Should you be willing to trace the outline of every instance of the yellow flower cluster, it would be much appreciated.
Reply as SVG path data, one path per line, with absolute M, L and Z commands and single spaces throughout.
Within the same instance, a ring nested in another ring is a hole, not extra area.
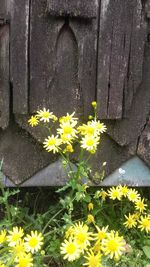
M 6 248 L 5 253 L 7 252 L 9 256 L 7 260 L 6 257 L 2 257 L 4 258 L 4 262 L 0 261 L 0 266 L 3 267 L 8 266 L 7 264 L 8 262 L 15 263 L 15 267 L 31 267 L 33 266 L 34 254 L 39 251 L 40 251 L 43 244 L 43 238 L 42 234 L 37 232 L 38 231 L 31 231 L 31 233 L 26 235 L 24 235 L 24 230 L 20 227 L 15 226 L 17 227 L 13 227 L 13 229 L 8 231 L 4 230 L 0 230 L 0 245 L 1 249 Z
M 146 211 L 147 204 L 145 203 L 145 199 L 142 199 L 140 195 L 137 190 L 130 188 L 129 187 L 120 185 L 116 187 L 113 187 L 105 192 L 104 190 L 96 192 L 95 196 L 96 198 L 101 197 L 103 201 L 108 197 L 113 200 L 117 200 L 121 201 L 123 198 L 123 197 L 128 199 L 133 205 L 133 207 L 136 212 L 132 213 L 134 214 L 129 213 L 128 216 L 126 214 L 125 217 L 126 221 L 124 223 L 125 227 L 129 229 L 136 227 L 137 227 L 142 231 L 146 231 L 148 234 L 150 231 L 150 214 L 147 214 Z
M 66 153 L 70 153 L 74 152 L 73 142 L 80 143 L 80 147 L 91 153 L 96 153 L 97 147 L 100 142 L 100 134 L 106 131 L 106 126 L 98 120 L 96 116 L 91 120 L 87 122 L 87 124 L 78 125 L 78 118 L 74 117 L 75 113 L 69 114 L 67 112 L 66 116 L 62 116 L 61 118 L 57 118 L 54 114 L 47 109 L 44 108 L 43 110 L 39 110 L 36 115 L 31 117 L 28 121 L 32 127 L 37 126 L 41 122 L 48 123 L 48 126 L 46 125 L 49 128 L 50 134 L 45 140 L 43 144 L 45 149 L 49 152 L 57 153 L 60 152 Z M 59 123 L 58 127 L 54 134 L 52 131 L 53 123 L 51 126 L 50 122 L 54 123 L 55 122 Z M 92 106 L 96 109 L 96 102 L 92 102 Z
M 35 116 L 31 116 L 31 117 L 28 121 L 31 126 L 33 127 L 38 125 L 40 121 L 41 122 L 48 123 L 50 120 L 55 121 L 57 121 L 57 117 L 51 112 L 50 112 L 48 108 L 46 111 L 46 108 L 42 108 L 44 109 L 42 110 L 37 111 L 37 114 Z
M 64 259 L 70 262 L 77 260 L 81 257 L 84 257 L 85 261 L 84 266 L 93 267 L 101 267 L 101 259 L 103 255 L 109 256 L 112 259 L 118 260 L 121 256 L 125 249 L 126 242 L 122 236 L 119 236 L 119 233 L 114 231 L 108 231 L 108 226 L 100 228 L 95 224 L 95 231 L 90 233 L 88 225 L 80 222 L 72 226 L 70 226 L 65 235 L 66 238 L 62 244 L 60 250 L 62 255 Z

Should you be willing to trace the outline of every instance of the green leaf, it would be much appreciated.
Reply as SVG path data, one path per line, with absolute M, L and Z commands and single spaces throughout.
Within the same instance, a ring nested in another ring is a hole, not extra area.
M 144 252 L 148 259 L 150 259 L 150 246 L 144 246 L 143 248 L 143 252 Z
M 69 215 L 66 213 L 65 213 L 62 219 L 64 220 L 66 224 L 70 224 L 71 226 L 72 222 L 70 215 Z
M 59 193 L 67 190 L 70 186 L 68 183 L 67 184 L 56 191 L 56 193 Z
M 84 201 L 88 203 L 91 202 L 91 196 L 90 195 L 86 195 L 84 199 Z
M 145 245 L 150 246 L 150 239 L 145 239 L 144 242 Z
M 76 200 L 77 202 L 84 198 L 85 194 L 84 196 L 84 193 L 80 192 L 77 192 L 75 196 L 76 198 Z

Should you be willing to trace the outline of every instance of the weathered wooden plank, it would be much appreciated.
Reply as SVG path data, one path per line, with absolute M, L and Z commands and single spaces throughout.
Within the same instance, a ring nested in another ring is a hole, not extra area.
M 127 107 L 127 97 L 132 102 L 133 94 L 141 81 L 142 75 L 142 68 L 144 45 L 143 37 L 145 32 L 145 28 L 142 19 L 142 7 L 139 0 L 132 1 L 128 0 L 107 1 L 101 0 L 101 8 L 99 30 L 98 64 L 97 87 L 97 100 L 103 99 L 99 109 L 99 117 L 106 119 L 121 119 L 124 111 L 123 106 Z M 138 22 L 141 21 L 141 24 Z
M 141 83 L 142 82 L 143 70 L 144 53 L 144 49 L 146 38 L 146 32 L 147 24 L 146 26 L 145 16 L 141 1 L 139 0 L 135 0 L 135 3 L 133 9 L 131 32 L 130 49 L 129 54 L 128 67 L 125 84 L 124 95 L 124 107 L 125 105 L 124 115 L 127 116 L 130 110 L 132 104 L 133 98 L 135 94 L 137 89 Z
M 120 1 L 114 4 L 114 12 L 112 20 L 113 20 L 112 25 L 112 35 L 111 54 L 110 56 L 111 60 L 110 65 L 109 82 L 108 103 L 107 110 L 108 118 L 121 118 L 122 116 L 122 106 L 123 92 L 123 88 L 124 68 L 125 68 L 123 51 L 124 49 L 124 41 L 125 35 L 124 37 L 123 27 L 122 23 L 124 14 L 124 5 L 125 4 Z
M 49 164 L 54 161 L 54 158 L 52 154 L 47 152 L 43 150 L 41 150 L 41 146 L 40 146 L 33 141 L 35 140 L 30 137 L 13 122 L 10 127 L 8 127 L 5 131 L 1 131 L 0 154 L 0 158 L 4 158 L 3 167 L 3 171 L 5 175 L 9 178 L 17 185 L 21 184 L 23 182 L 31 177 L 41 169 L 48 165 Z
M 11 53 L 11 79 L 13 86 L 13 112 L 15 113 L 26 114 L 28 111 L 28 48 L 29 26 L 29 0 L 23 0 L 21 1 L 13 0 L 13 4 L 11 4 L 11 31 L 10 49 Z
M 91 22 L 87 23 L 80 23 L 76 20 L 71 20 L 70 24 L 75 34 L 77 40 L 79 57 L 78 64 L 79 64 L 78 69 L 78 76 L 80 92 L 81 96 L 80 95 L 81 101 L 81 105 L 83 102 L 83 106 L 80 107 L 84 113 L 84 116 L 87 117 L 90 113 L 91 102 L 95 99 L 96 81 L 96 59 L 97 51 L 95 45 L 97 42 L 97 19 Z
M 9 123 L 9 25 L 4 25 L 6 26 L 0 27 L 0 127 L 4 128 L 3 129 L 7 127 Z
M 143 132 L 142 133 L 140 138 L 139 141 L 137 152 L 137 153 L 150 167 L 150 118 Z
M 78 21 L 72 21 L 67 19 L 51 17 L 45 11 L 46 1 L 41 2 L 36 0 L 32 1 L 31 18 L 31 31 L 30 60 L 30 112 L 35 112 L 38 108 L 47 107 L 54 111 L 59 115 L 76 110 L 80 111 L 86 108 L 86 102 L 93 100 L 95 93 L 95 83 L 94 79 L 96 74 L 93 65 L 96 61 L 95 38 L 95 30 L 92 23 Z M 92 97 L 88 98 L 89 94 L 89 89 L 92 94 Z
M 147 19 L 150 19 L 150 0 L 146 0 L 145 5 L 145 9 L 144 7 L 145 11 L 145 14 Z
M 6 0 L 1 0 L 0 7 L 0 19 L 3 18 L 4 18 L 6 10 Z
M 113 8 L 114 4 L 112 0 L 109 5 L 109 1 L 101 1 L 101 5 L 100 12 L 99 17 L 100 15 L 99 26 L 99 38 L 98 43 L 99 41 L 98 50 L 98 54 L 97 83 L 97 101 L 100 103 L 99 108 L 99 112 L 98 112 L 101 118 L 107 118 L 107 113 L 108 99 L 110 83 L 109 84 L 110 68 L 111 57 L 112 36 L 112 26 Z
M 31 27 L 30 36 L 30 98 L 29 102 L 30 106 L 30 113 L 35 112 L 39 108 L 46 107 L 52 109 L 53 107 L 52 103 L 54 95 L 58 97 L 58 93 L 57 88 L 55 94 L 51 94 L 50 93 L 49 87 L 51 87 L 54 81 L 55 72 L 56 64 L 56 53 L 55 48 L 56 44 L 57 36 L 64 22 L 64 21 L 60 19 L 56 22 L 54 18 L 50 18 L 45 11 L 46 9 L 46 1 L 32 0 L 31 12 L 30 29 Z
M 92 18 L 96 17 L 97 11 L 97 0 L 57 0 L 47 0 L 47 8 L 51 15 L 58 16 L 68 16 L 68 15 L 72 17 Z
M 99 42 L 98 65 L 98 81 L 97 96 L 98 100 L 103 99 L 99 109 L 99 114 L 101 118 L 117 119 L 122 117 L 123 87 L 124 89 L 124 78 L 126 73 L 128 57 L 129 49 L 129 40 L 131 32 L 130 29 L 130 25 L 132 17 L 131 3 L 129 7 L 126 1 L 101 1 L 100 26 Z
M 146 123 L 146 119 L 149 115 L 150 107 L 150 90 L 149 86 L 150 82 L 150 48 L 149 44 L 146 44 L 145 47 L 144 61 L 143 72 L 143 81 L 136 93 L 136 96 L 134 97 L 130 111 L 130 115 L 129 118 L 123 118 L 122 120 L 114 121 L 109 121 L 107 125 L 107 132 L 115 142 L 121 146 L 131 146 L 132 141 L 136 142 L 141 134 L 141 132 L 143 128 Z

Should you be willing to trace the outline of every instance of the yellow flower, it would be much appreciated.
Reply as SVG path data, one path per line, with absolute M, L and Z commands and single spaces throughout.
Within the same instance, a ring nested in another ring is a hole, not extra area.
M 120 190 L 121 191 L 123 196 L 126 197 L 128 193 L 129 190 L 127 186 L 125 184 L 124 186 L 120 185 L 118 186 Z
M 74 227 L 72 226 L 70 226 L 66 232 L 65 235 L 66 238 L 72 237 L 74 233 Z
M 67 143 L 69 144 L 70 141 L 73 141 L 71 140 L 77 137 L 77 130 L 74 128 L 76 124 L 76 122 L 71 123 L 69 122 L 63 122 L 60 124 L 60 128 L 57 129 L 57 133 L 61 136 L 62 141 L 64 144 Z
M 109 194 L 105 191 L 103 190 L 99 192 L 99 196 L 101 197 L 104 202 L 105 200 L 108 195 Z
M 109 255 L 109 256 L 111 259 L 114 258 L 117 260 L 119 259 L 121 255 L 125 250 L 125 243 L 126 245 L 125 241 L 122 236 L 119 236 L 118 232 L 111 231 L 107 236 L 107 239 L 103 239 L 102 242 L 102 249 L 105 255 Z
M 49 109 L 47 111 L 44 107 L 43 110 L 41 110 L 37 111 L 37 116 L 40 120 L 41 121 L 45 122 L 45 123 L 50 121 L 50 119 L 55 120 L 57 118 L 54 114 L 53 116 L 53 112 L 50 112 Z
M 140 218 L 141 214 L 142 213 L 137 213 L 137 212 L 133 214 L 136 220 L 138 220 Z
M 79 119 L 74 117 L 75 112 L 74 112 L 71 114 L 67 113 L 67 115 L 60 118 L 59 121 L 61 123 L 69 123 L 67 122 L 71 123 L 74 123 L 74 121 L 76 126 L 78 120 Z
M 43 244 L 43 238 L 42 234 L 37 232 L 38 231 L 31 231 L 31 234 L 30 235 L 26 234 L 28 235 L 23 239 L 27 242 L 25 242 L 25 246 L 27 251 L 32 253 L 36 252 L 40 250 Z
M 69 136 L 63 134 L 60 136 L 62 144 L 66 144 L 70 145 L 72 143 L 73 139 L 71 136 L 67 137 Z
M 0 244 L 4 243 L 6 240 L 6 230 L 1 230 L 0 235 Z
M 74 239 L 78 246 L 83 250 L 87 248 L 90 244 L 90 240 L 94 239 L 92 237 L 92 233 L 87 231 L 89 230 L 89 229 L 87 225 L 79 222 L 79 223 L 74 225 Z
M 52 119 L 55 123 L 58 119 L 57 116 L 53 115 L 52 116 Z
M 31 116 L 31 117 L 28 121 L 29 124 L 33 127 L 38 125 L 38 121 L 39 122 L 37 117 L 35 116 Z
M 99 251 L 95 256 L 92 250 L 91 249 L 88 253 L 87 251 L 87 256 L 84 256 L 84 258 L 88 261 L 82 265 L 84 265 L 90 267 L 99 267 L 103 266 L 101 264 L 101 255 Z
M 15 255 L 13 256 L 20 257 L 26 254 L 26 248 L 25 250 L 24 240 L 19 240 L 14 247 L 11 247 L 10 251 L 9 249 L 10 253 L 14 254 Z
M 133 202 L 135 202 L 139 200 L 140 196 L 138 192 L 134 189 L 130 189 L 129 188 L 128 193 L 127 195 L 129 200 Z
M 93 203 L 90 202 L 88 205 L 88 209 L 89 211 L 93 210 L 94 206 Z
M 125 214 L 126 222 L 122 223 L 126 226 L 125 227 L 130 229 L 134 227 L 136 227 L 137 223 L 135 215 L 136 214 L 132 214 L 131 216 L 130 212 L 128 216 L 126 215 Z
M 17 257 L 15 261 L 16 261 L 17 265 L 14 266 L 19 267 L 32 267 L 33 265 L 33 259 L 31 255 L 32 254 L 22 254 L 24 255 L 19 255 L 21 256 Z
M 3 264 L 1 260 L 0 262 L 0 267 L 5 267 L 7 266 Z
M 87 192 L 87 190 L 89 187 L 90 186 L 86 183 L 85 182 L 82 186 L 83 192 Z
M 98 143 L 99 145 L 100 139 L 99 137 L 88 136 L 84 136 L 86 137 L 82 138 L 81 143 L 81 147 L 92 153 L 95 153 L 97 148 Z
M 64 244 L 63 242 L 60 248 L 60 253 L 65 255 L 64 256 L 63 258 L 69 260 L 67 261 L 71 261 L 71 262 L 79 258 L 82 251 L 81 250 L 75 241 L 73 241 L 70 237 L 69 240 L 64 240 Z
M 10 246 L 12 247 L 16 245 L 19 240 L 23 237 L 24 233 L 23 229 L 21 227 L 17 228 L 19 227 L 13 227 L 13 230 L 12 231 L 8 231 L 9 235 L 7 237 L 7 241 L 9 242 L 9 246 Z
M 135 203 L 135 209 L 140 211 L 141 212 L 145 211 L 145 210 L 147 206 L 148 205 L 144 203 L 144 198 L 143 201 L 140 197 Z
M 87 218 L 87 223 L 91 224 L 89 223 L 95 223 L 95 220 L 93 215 L 91 214 L 89 214 Z
M 91 121 L 86 124 L 84 124 L 78 127 L 78 131 L 79 131 L 81 135 L 96 136 L 96 131 L 95 127 L 91 124 Z
M 67 151 L 69 153 L 73 153 L 74 151 L 74 150 L 71 144 L 68 144 L 64 150 L 65 154 Z
M 94 252 L 95 253 L 100 252 L 102 249 L 101 242 L 99 241 L 97 241 L 94 245 L 92 249 Z
M 101 228 L 101 229 L 97 226 L 96 225 L 97 233 L 94 234 L 95 238 L 97 241 L 97 242 L 101 242 L 102 240 L 107 238 L 107 233 L 108 235 L 107 229 L 108 231 L 108 226 L 104 227 Z
M 113 187 L 108 191 L 108 195 L 110 198 L 111 199 L 115 200 L 116 199 L 121 200 L 122 196 L 122 193 L 119 187 L 115 187 L 117 188 Z
M 94 120 L 92 121 L 91 122 L 91 127 L 92 125 L 95 129 L 97 134 L 103 133 L 106 132 L 107 128 L 104 123 L 99 122 L 101 121 Z
M 52 136 L 48 136 L 45 140 L 43 144 L 44 145 L 43 147 L 49 152 L 53 151 L 54 154 L 59 151 L 59 147 L 61 144 L 61 139 L 58 138 L 58 136 L 50 135 Z
M 86 135 L 86 126 L 88 125 L 84 124 L 82 125 L 77 128 L 78 132 L 82 135 Z
M 145 216 L 141 216 L 139 222 L 139 224 L 138 229 L 139 227 L 141 231 L 144 231 L 144 229 L 147 233 L 150 232 L 150 215 L 146 216 L 145 214 Z
M 100 133 L 102 133 L 106 131 L 106 126 L 102 123 L 99 122 L 101 121 L 91 120 L 93 121 L 88 121 L 88 123 L 86 124 L 84 124 L 78 127 L 78 131 L 79 131 L 81 135 L 95 136 L 95 137 L 100 135 Z
M 98 102 L 94 101 L 90 104 L 92 104 L 93 108 L 97 108 L 97 103 Z

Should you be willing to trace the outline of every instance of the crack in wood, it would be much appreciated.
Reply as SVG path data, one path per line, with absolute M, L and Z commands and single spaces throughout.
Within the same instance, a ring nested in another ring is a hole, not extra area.
M 111 36 L 111 40 L 110 51 L 110 57 L 109 70 L 108 85 L 108 91 L 107 106 L 107 118 L 110 119 L 111 119 L 109 116 L 109 110 L 110 98 L 110 94 L 111 82 L 110 83 L 111 76 L 110 78 L 111 72 L 112 64 L 111 60 L 112 62 L 112 54 L 113 40 L 114 25 L 114 20 L 112 20 Z

